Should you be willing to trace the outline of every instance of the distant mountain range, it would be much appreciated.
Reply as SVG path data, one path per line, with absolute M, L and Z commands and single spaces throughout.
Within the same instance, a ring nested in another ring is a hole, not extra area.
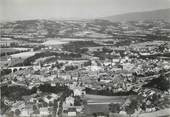
M 119 21 L 130 21 L 145 20 L 160 19 L 162 19 L 166 21 L 170 21 L 170 8 L 167 9 L 163 9 L 151 11 L 137 12 L 123 14 L 106 17 L 101 18 L 104 19 L 116 22 Z

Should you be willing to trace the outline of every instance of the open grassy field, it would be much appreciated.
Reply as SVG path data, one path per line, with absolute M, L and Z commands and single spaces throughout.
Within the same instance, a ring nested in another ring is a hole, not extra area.
M 97 105 L 99 104 L 95 104 L 93 105 L 87 105 L 85 109 L 85 113 L 88 114 L 96 113 L 99 112 L 109 113 L 109 108 L 108 104 L 103 104 Z
M 86 96 L 85 94 L 85 98 L 87 101 L 87 105 L 85 109 L 86 113 L 89 114 L 99 112 L 109 113 L 109 106 L 107 106 L 111 103 L 123 103 L 126 99 L 128 97 L 124 96 L 105 96 L 95 95 L 91 95 L 87 94 Z
M 85 97 L 87 100 L 93 100 L 93 101 L 97 100 L 95 101 L 100 100 L 106 101 L 117 100 L 124 100 L 128 97 L 126 96 L 108 96 L 94 95 L 86 94 Z

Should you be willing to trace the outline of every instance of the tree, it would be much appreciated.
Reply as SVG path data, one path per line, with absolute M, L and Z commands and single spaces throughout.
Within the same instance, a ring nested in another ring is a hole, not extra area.
M 11 69 L 4 69 L 0 71 L 0 74 L 1 76 L 6 75 L 12 72 Z
M 15 115 L 18 116 L 21 114 L 20 110 L 18 109 L 15 110 Z
M 50 101 L 49 104 L 50 107 L 54 105 L 53 102 Z
M 78 69 L 78 66 L 69 65 L 71 66 L 66 66 L 65 69 L 67 71 Z
M 14 117 L 14 113 L 15 112 L 11 111 L 5 114 L 7 115 L 5 116 L 10 117 Z
M 165 43 L 158 46 L 158 51 L 163 52 L 167 47 L 168 49 L 168 43 Z
M 109 110 L 113 113 L 119 113 L 120 111 L 120 104 L 115 104 L 111 103 L 110 105 L 109 103 Z
M 149 87 L 158 89 L 164 91 L 168 91 L 168 90 L 170 87 L 170 83 L 166 78 L 166 76 L 162 75 L 160 75 L 159 78 L 154 79 L 149 82 L 148 84 L 144 85 L 144 87 Z
M 55 99 L 54 101 L 53 108 L 53 115 L 56 116 L 56 112 L 58 111 L 56 111 L 58 107 L 58 100 Z
M 77 106 L 81 106 L 82 101 L 80 97 L 79 96 L 75 96 L 75 98 L 74 105 Z
M 76 47 L 75 52 L 79 53 L 83 54 L 81 53 L 86 53 L 88 50 L 88 48 L 77 48 Z
M 129 100 L 131 101 L 129 105 L 125 107 L 125 109 L 128 115 L 129 114 L 130 115 L 134 113 L 136 111 L 134 110 L 138 108 L 138 101 L 134 99 Z
M 113 50 L 105 47 L 103 47 L 102 51 L 105 53 L 109 53 L 113 52 Z
M 88 59 L 88 61 L 84 63 L 84 66 L 90 66 L 92 64 L 90 59 L 89 61 Z
M 37 110 L 37 106 L 35 105 L 33 105 L 33 111 L 36 111 Z

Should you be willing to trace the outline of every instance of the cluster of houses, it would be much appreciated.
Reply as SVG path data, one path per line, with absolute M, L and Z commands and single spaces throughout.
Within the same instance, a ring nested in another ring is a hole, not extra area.
M 19 101 L 12 102 L 10 111 L 14 113 L 13 114 L 12 116 L 16 117 L 20 116 L 21 117 L 43 117 L 41 116 L 45 117 L 48 117 L 49 115 L 53 115 L 54 111 L 54 104 L 58 105 L 56 104 L 59 104 L 59 100 L 57 99 L 60 97 L 60 93 L 59 95 L 53 93 L 49 94 L 51 93 L 42 93 L 38 91 L 36 94 L 31 95 L 27 96 L 22 96 L 23 100 Z M 58 111 L 57 109 L 56 112 Z M 53 102 L 55 101 L 55 103 Z
M 48 57 L 40 58 L 39 61 L 44 61 L 51 58 L 55 61 L 50 61 L 43 64 L 36 65 L 30 66 L 22 70 L 19 70 L 14 73 L 10 74 L 7 79 L 10 81 L 10 86 L 17 85 L 26 87 L 31 90 L 33 88 L 47 82 L 51 84 L 51 86 L 55 86 L 55 82 L 58 82 L 64 84 L 70 88 L 73 92 L 73 94 L 67 97 L 62 104 L 62 112 L 63 116 L 77 116 L 83 114 L 84 110 L 83 97 L 86 94 L 85 89 L 88 88 L 95 90 L 107 90 L 113 93 L 124 92 L 132 91 L 132 90 L 146 98 L 146 111 L 150 112 L 156 110 L 155 106 L 149 107 L 151 102 L 148 98 L 152 98 L 154 94 L 158 95 L 157 91 L 150 90 L 147 95 L 147 91 L 140 90 L 142 85 L 144 84 L 145 80 L 140 81 L 138 77 L 146 77 L 159 74 L 162 69 L 168 70 L 170 69 L 170 65 L 168 61 L 161 59 L 139 59 L 139 54 L 146 52 L 147 49 L 142 50 L 137 54 L 125 49 L 123 54 L 126 56 L 121 56 L 113 51 L 111 54 L 114 57 L 112 58 L 102 60 L 98 57 L 90 56 L 92 57 L 88 59 L 74 60 L 55 60 L 57 58 L 53 57 Z M 54 105 L 54 101 L 60 97 L 56 94 L 41 95 L 41 93 L 38 93 L 39 97 L 37 95 L 31 96 L 25 96 L 24 101 L 19 101 L 11 103 L 12 107 L 11 110 L 17 115 L 19 112 L 19 115 L 25 117 L 30 116 L 48 116 L 54 114 L 54 109 L 53 111 Z M 58 100 L 55 104 L 60 105 Z M 167 48 L 165 52 L 170 52 Z M 85 65 L 88 61 L 89 65 Z M 142 54 L 145 55 L 151 55 L 149 54 Z M 131 57 L 132 55 L 137 57 Z M 8 103 L 8 101 L 5 102 Z M 58 110 L 55 111 L 58 112 Z

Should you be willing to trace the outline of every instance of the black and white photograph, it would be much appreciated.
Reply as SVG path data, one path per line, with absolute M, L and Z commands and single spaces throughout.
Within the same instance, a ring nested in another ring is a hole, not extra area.
M 170 117 L 170 0 L 0 0 L 0 102 L 0 117 Z

